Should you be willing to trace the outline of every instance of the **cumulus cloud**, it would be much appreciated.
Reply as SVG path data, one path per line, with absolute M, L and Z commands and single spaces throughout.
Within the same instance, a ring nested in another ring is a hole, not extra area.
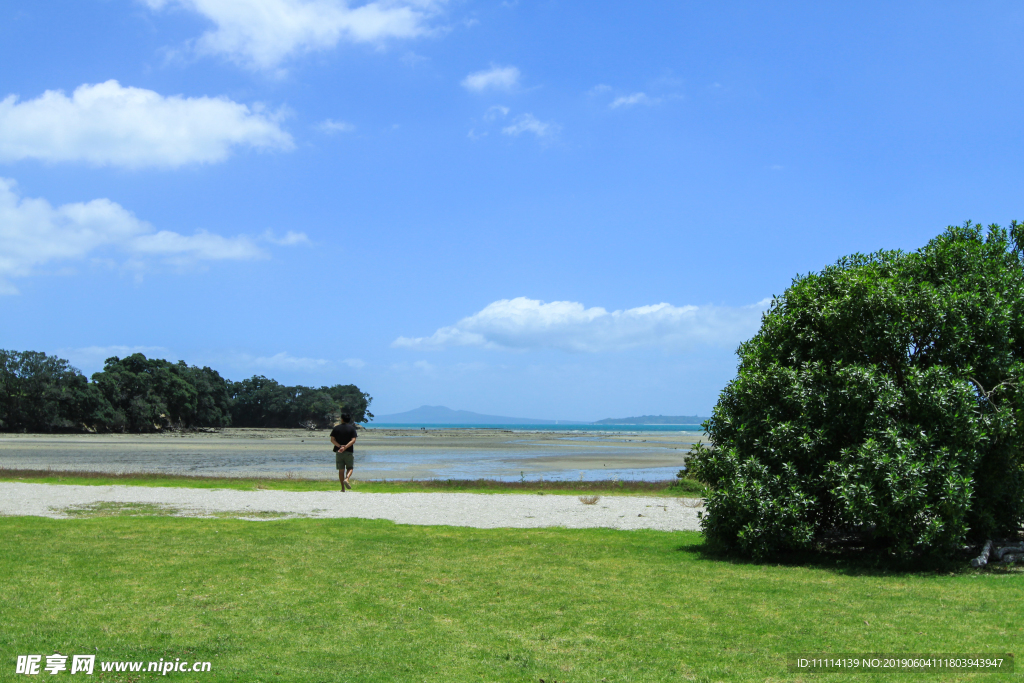
M 504 67 L 493 65 L 489 69 L 475 72 L 466 76 L 460 84 L 469 91 L 480 92 L 487 90 L 509 90 L 517 85 L 521 74 L 518 68 L 511 66 Z
M 755 333 L 760 324 L 761 315 L 770 302 L 770 298 L 745 307 L 701 306 L 676 306 L 664 303 L 610 312 L 600 307 L 586 308 L 582 303 L 567 301 L 546 302 L 521 297 L 497 301 L 453 325 L 440 328 L 429 337 L 400 337 L 392 343 L 392 347 L 418 349 L 441 349 L 454 346 L 468 346 L 509 350 L 559 349 L 574 352 L 600 352 L 647 346 L 680 349 L 701 345 L 732 346 Z
M 181 265 L 202 261 L 255 259 L 267 257 L 264 251 L 248 236 L 225 237 L 203 231 L 188 236 L 169 231 L 159 231 L 118 204 L 105 198 L 53 207 L 45 198 L 23 198 L 16 192 L 16 181 L 0 178 L 0 292 L 11 294 L 17 291 L 8 280 L 29 275 L 39 267 L 52 262 L 80 260 L 104 248 L 115 248 L 127 255 L 137 267 L 150 258 Z
M 279 246 L 292 246 L 302 244 L 307 245 L 312 244 L 305 233 L 288 230 L 284 236 L 280 238 L 276 237 L 273 232 L 268 230 L 264 232 L 261 238 L 266 241 Z
M 213 23 L 215 28 L 205 33 L 191 45 L 198 54 L 221 55 L 250 68 L 274 70 L 285 60 L 298 54 L 332 48 L 342 40 L 357 43 L 373 43 L 393 39 L 413 38 L 429 32 L 428 21 L 442 3 L 429 0 L 379 0 L 352 7 L 343 0 L 141 0 L 153 10 L 174 7 L 197 13 Z
M 267 256 L 250 238 L 243 236 L 228 238 L 201 230 L 190 236 L 164 230 L 155 233 L 137 235 L 121 245 L 136 256 L 161 256 L 173 263 L 183 263 L 194 260 L 245 260 Z M 147 223 L 139 222 L 140 227 L 149 227 Z M 121 211 L 125 210 L 118 206 Z
M 355 126 L 350 123 L 342 121 L 338 121 L 327 119 L 317 125 L 317 129 L 322 132 L 330 134 L 337 133 L 345 133 L 355 131 Z
M 507 135 L 516 136 L 526 132 L 532 133 L 541 138 L 555 135 L 559 129 L 558 125 L 553 123 L 540 121 L 530 113 L 519 115 L 509 126 L 502 128 L 502 132 Z
M 647 95 L 643 92 L 638 92 L 628 95 L 618 97 L 609 104 L 609 108 L 629 107 L 637 105 L 641 105 L 652 106 L 661 102 L 661 98 L 653 98 Z
M 13 94 L 0 101 L 0 161 L 35 159 L 51 162 L 82 161 L 100 166 L 145 167 L 178 167 L 185 164 L 220 162 L 227 158 L 232 148 L 242 146 L 265 150 L 291 150 L 294 146 L 291 136 L 279 127 L 279 114 L 271 114 L 258 107 L 251 108 L 226 98 L 163 96 L 151 90 L 121 86 L 115 79 L 100 84 L 79 86 L 70 97 L 57 90 L 46 91 L 36 99 L 20 102 Z

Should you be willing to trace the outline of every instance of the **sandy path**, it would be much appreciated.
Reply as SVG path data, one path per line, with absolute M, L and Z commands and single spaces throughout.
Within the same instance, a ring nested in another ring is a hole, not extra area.
M 601 497 L 595 505 L 585 505 L 576 496 L 560 495 L 440 493 L 396 493 L 251 491 L 119 486 L 83 486 L 0 482 L 0 515 L 20 515 L 67 518 L 66 509 L 103 503 L 131 503 L 161 506 L 181 516 L 204 516 L 227 513 L 241 517 L 256 517 L 262 513 L 279 513 L 290 517 L 387 519 L 401 524 L 462 526 L 481 528 L 530 528 L 541 527 L 643 529 L 670 531 L 699 529 L 697 510 L 683 505 L 679 499 L 619 496 Z

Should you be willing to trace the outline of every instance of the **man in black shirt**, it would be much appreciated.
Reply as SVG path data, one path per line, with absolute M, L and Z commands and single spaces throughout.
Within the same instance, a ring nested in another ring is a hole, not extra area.
M 342 493 L 347 487 L 351 490 L 350 478 L 354 469 L 354 446 L 357 436 L 356 426 L 351 422 L 351 416 L 345 412 L 341 414 L 342 423 L 334 427 L 330 435 L 330 439 L 333 445 L 336 456 L 336 466 L 338 470 Z

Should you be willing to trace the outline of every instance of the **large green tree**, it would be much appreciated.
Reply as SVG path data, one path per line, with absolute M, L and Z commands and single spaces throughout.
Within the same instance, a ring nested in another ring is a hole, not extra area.
M 349 413 L 355 422 L 364 422 L 374 417 L 367 409 L 372 398 L 354 385 L 338 385 L 313 388 L 300 385 L 286 386 L 262 375 L 231 384 L 233 425 L 245 427 L 268 427 L 329 426 L 335 424 L 342 413 Z
M 1015 222 L 1008 228 L 953 227 L 914 253 L 888 251 L 847 257 L 818 273 L 798 278 L 766 311 L 759 333 L 740 346 L 738 375 L 723 391 L 706 428 L 711 442 L 694 450 L 690 463 L 697 476 L 711 487 L 702 524 L 710 543 L 763 559 L 789 550 L 810 549 L 832 537 L 857 537 L 899 556 L 950 553 L 968 540 L 1016 533 L 1024 519 L 1024 416 L 1021 390 L 1024 368 L 1024 228 Z
M 124 358 L 113 357 L 106 360 L 103 371 L 93 374 L 93 380 L 114 409 L 114 415 L 110 428 L 138 432 L 150 431 L 168 425 L 184 427 L 220 427 L 230 425 L 230 402 L 227 383 L 219 374 L 209 368 L 197 368 L 181 362 L 174 363 L 161 359 L 150 359 L 139 352 Z
M 90 384 L 84 375 L 65 360 L 39 352 L 21 352 L 0 350 L 0 431 L 48 432 L 76 430 L 111 418 L 111 407 L 95 385 Z

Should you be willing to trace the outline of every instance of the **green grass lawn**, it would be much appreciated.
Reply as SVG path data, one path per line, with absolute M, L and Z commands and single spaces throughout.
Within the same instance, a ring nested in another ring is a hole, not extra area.
M 493 530 L 395 525 L 389 522 L 349 519 L 251 522 L 231 519 L 187 519 L 162 516 L 115 516 L 66 520 L 17 517 L 0 518 L 0 680 L 12 680 L 18 654 L 97 654 L 98 661 L 183 659 L 213 662 L 210 674 L 170 673 L 166 680 L 267 682 L 374 681 L 727 681 L 802 680 L 786 671 L 786 652 L 994 653 L 1019 651 L 1024 632 L 1021 604 L 1024 575 L 1014 570 L 965 571 L 957 574 L 885 572 L 822 560 L 814 566 L 756 565 L 706 557 L 699 533 L 565 529 Z M 868 676 L 872 680 L 1020 680 L 1022 674 L 916 674 Z M 98 664 L 93 680 L 155 680 L 156 674 L 101 674 Z M 803 674 L 806 681 L 850 680 L 850 675 Z
M 494 494 L 499 493 L 545 493 L 571 495 L 586 493 L 605 495 L 647 495 L 685 497 L 700 496 L 706 489 L 699 483 L 690 479 L 654 482 L 636 481 L 536 481 L 506 482 L 486 479 L 470 480 L 445 479 L 423 480 L 362 481 L 354 478 L 354 490 L 373 493 L 436 492 L 440 491 Z M 339 488 L 338 480 L 318 480 L 287 478 L 239 478 L 167 475 L 147 473 L 123 474 L 88 472 L 63 472 L 47 470 L 21 470 L 0 468 L 0 481 L 19 481 L 35 483 L 93 485 L 119 485 L 249 490 L 257 489 L 299 491 L 333 491 Z

